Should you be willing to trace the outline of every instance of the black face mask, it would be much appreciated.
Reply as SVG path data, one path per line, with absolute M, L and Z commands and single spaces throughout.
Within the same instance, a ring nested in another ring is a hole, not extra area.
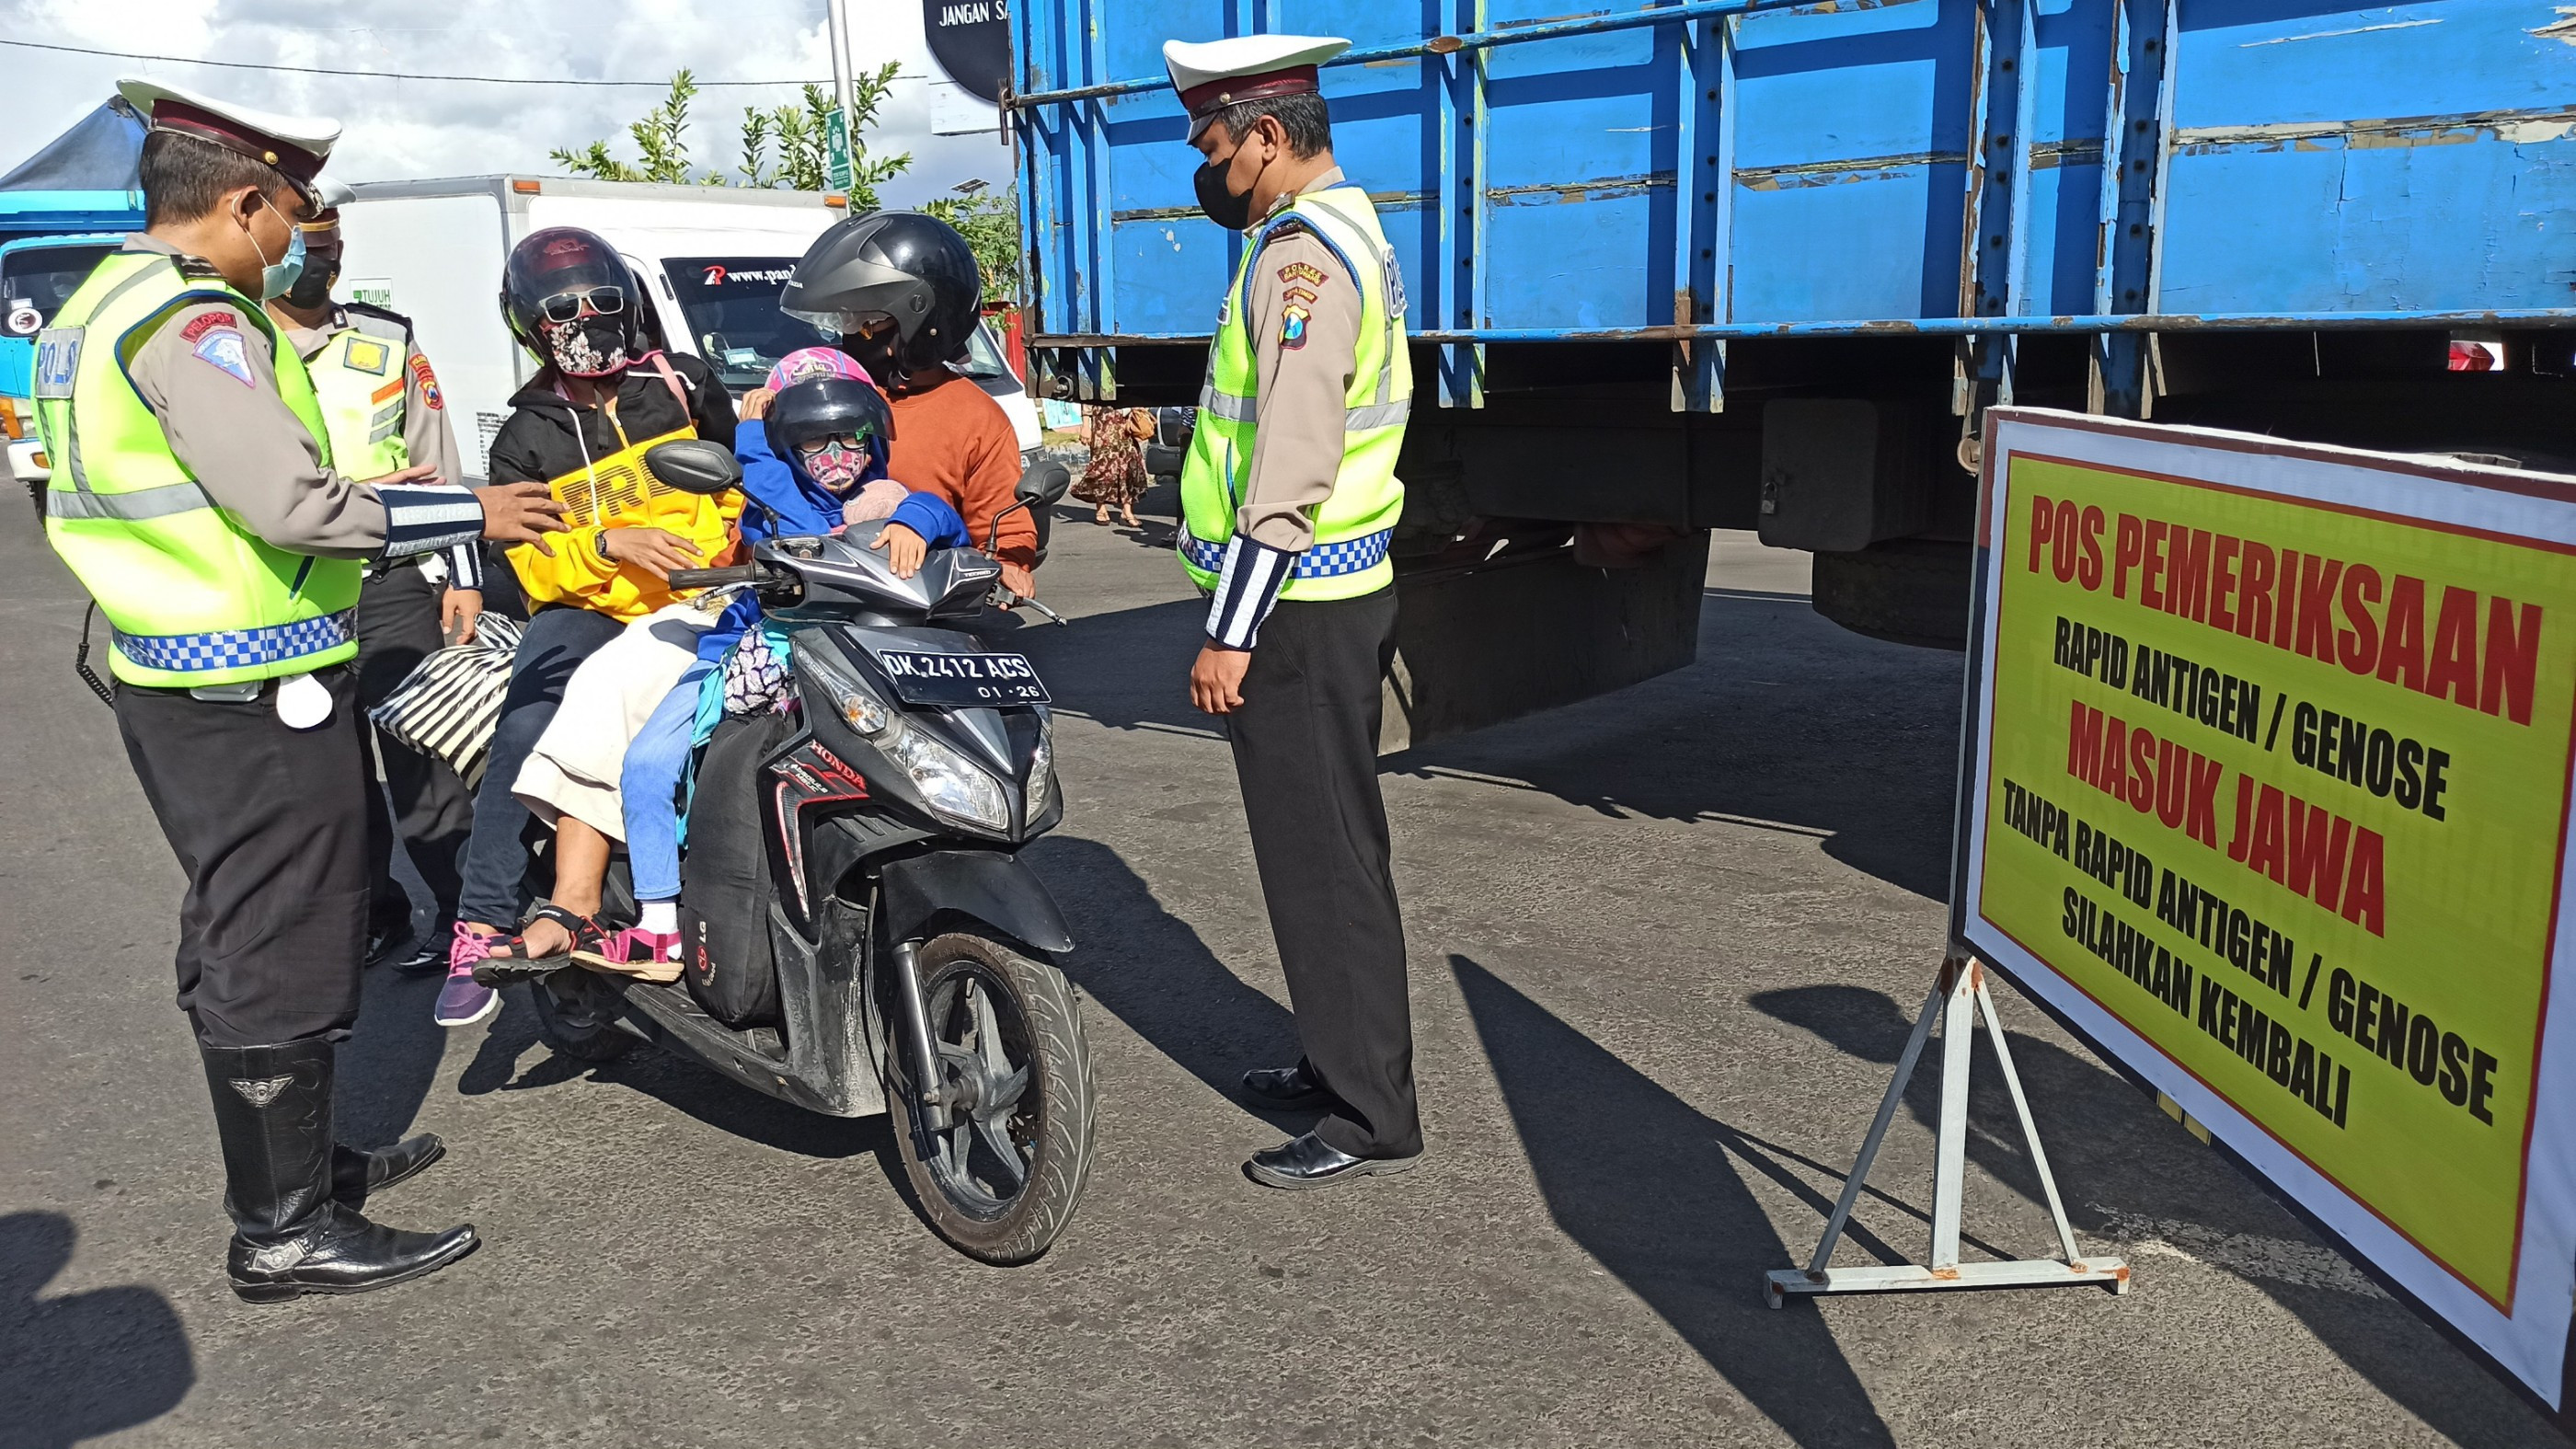
M 336 265 L 327 267 L 308 266 L 300 273 L 296 282 L 280 299 L 298 311 L 314 310 L 327 305 L 339 271 Z
M 857 333 L 845 334 L 838 339 L 839 348 L 865 368 L 874 380 L 891 390 L 900 390 L 909 379 L 909 370 L 903 367 L 899 330 L 892 326 L 887 326 L 873 336 Z
M 1247 229 L 1252 219 L 1252 192 L 1234 193 L 1226 187 L 1225 174 L 1233 159 L 1230 155 L 1221 161 L 1211 160 L 1194 173 L 1194 187 L 1201 210 L 1215 223 L 1229 230 L 1240 232 Z

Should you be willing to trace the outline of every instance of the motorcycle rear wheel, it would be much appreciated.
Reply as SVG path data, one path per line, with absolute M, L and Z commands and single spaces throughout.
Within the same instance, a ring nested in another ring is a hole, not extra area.
M 914 1195 L 936 1233 L 967 1255 L 998 1266 L 1025 1263 L 1042 1255 L 1070 1222 L 1087 1179 L 1093 1143 L 1094 1101 L 1087 1043 L 1073 990 L 1059 970 L 984 936 L 952 932 L 922 945 L 917 964 L 943 1085 L 953 1101 L 945 1130 L 928 1132 L 931 1152 L 926 1161 L 912 1127 L 921 1109 L 899 1011 L 888 1010 L 887 1098 L 899 1155 Z M 894 972 L 881 975 L 891 997 Z

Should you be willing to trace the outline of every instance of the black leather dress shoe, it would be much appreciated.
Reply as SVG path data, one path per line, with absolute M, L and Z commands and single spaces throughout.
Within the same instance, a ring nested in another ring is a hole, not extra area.
M 449 969 L 451 928 L 441 925 L 419 936 L 407 950 L 399 950 L 389 954 L 388 961 L 393 971 L 404 976 L 420 976 L 445 973 Z
M 228 1274 L 237 1296 L 252 1302 L 284 1301 L 305 1293 L 344 1294 L 368 1291 L 415 1279 L 442 1268 L 473 1251 L 479 1240 L 471 1224 L 433 1233 L 398 1230 L 372 1222 L 336 1201 L 327 1202 L 304 1231 L 278 1242 L 256 1244 L 236 1235 L 228 1254 Z
M 1323 1104 L 1334 1100 L 1331 1092 L 1311 1074 L 1303 1058 L 1293 1067 L 1282 1069 L 1257 1069 L 1246 1073 L 1242 1079 L 1242 1093 L 1255 1106 L 1274 1109 L 1293 1109 Z
M 363 1151 L 334 1143 L 331 1168 L 333 1198 L 352 1207 L 360 1207 L 375 1193 L 418 1174 L 444 1156 L 444 1142 L 434 1134 L 423 1133 L 376 1151 Z
M 1408 1171 L 1419 1163 L 1420 1155 L 1398 1158 L 1362 1158 L 1343 1153 L 1311 1134 L 1300 1135 L 1277 1147 L 1257 1152 L 1245 1163 L 1244 1172 L 1254 1181 L 1270 1187 L 1293 1190 L 1321 1187 L 1347 1179 Z

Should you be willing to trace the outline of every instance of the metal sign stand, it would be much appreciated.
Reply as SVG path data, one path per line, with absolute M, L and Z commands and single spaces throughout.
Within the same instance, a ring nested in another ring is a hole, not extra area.
M 2094 1284 L 2125 1294 L 2131 1272 L 2121 1257 L 2080 1257 L 1985 978 L 1987 968 L 1973 958 L 1955 954 L 1946 960 L 1917 1020 L 1888 1089 L 1813 1256 L 1804 1270 L 1777 1270 L 1766 1273 L 1766 1298 L 1771 1307 L 1782 1307 L 1788 1296 L 1980 1287 Z M 1981 1015 L 2023 1129 L 2063 1252 L 2061 1259 L 1961 1263 L 1959 1256 L 1972 1034 Z M 1938 1016 L 1943 1022 L 1942 1084 L 1929 1264 L 1835 1268 L 1828 1266 Z

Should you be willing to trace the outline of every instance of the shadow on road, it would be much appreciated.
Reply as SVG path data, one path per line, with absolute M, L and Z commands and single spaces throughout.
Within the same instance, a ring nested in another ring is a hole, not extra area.
M 874 1155 L 898 1183 L 903 1176 L 884 1117 L 836 1118 L 809 1111 L 744 1087 L 693 1061 L 641 1044 L 612 1062 L 594 1064 L 554 1053 L 543 1041 L 524 986 L 505 990 L 503 1009 L 458 1080 L 458 1093 L 467 1096 L 541 1090 L 580 1078 L 637 1091 L 717 1130 L 779 1151 L 821 1160 Z M 641 1164 L 639 1170 L 663 1170 Z
M 360 1014 L 351 1039 L 339 1052 L 334 1106 L 335 1126 L 339 1140 L 356 1146 L 376 1148 L 399 1139 L 410 1129 L 437 1078 L 448 1034 L 430 1015 L 441 983 L 439 976 L 407 977 L 381 966 L 365 973 Z
M 196 1380 L 193 1355 L 178 1316 L 161 1292 L 135 1284 L 45 1298 L 37 1296 L 70 1262 L 77 1231 L 69 1218 L 49 1211 L 0 1215 L 0 1449 L 58 1449 L 151 1421 L 180 1404 Z
M 1637 686 L 1387 758 L 1383 770 L 1422 777 L 1460 771 L 1515 782 L 1615 818 L 1730 818 L 1818 836 L 1831 857 L 1923 897 L 1946 898 L 1962 656 L 1859 639 L 1816 616 L 1802 598 L 1711 590 L 1704 595 L 1698 663 Z M 1074 629 L 1023 630 L 1013 646 L 1027 651 L 1065 710 L 1112 728 L 1216 736 L 1208 718 L 1189 707 L 1182 687 L 1205 613 L 1202 603 L 1181 600 L 1083 618 Z
M 1063 907 L 1076 941 L 1090 943 L 1062 957 L 1063 970 L 1086 994 L 1219 1095 L 1234 1102 L 1241 1075 L 1249 1068 L 1291 1064 L 1300 1054 L 1296 1026 L 1288 1009 L 1242 980 L 1218 960 L 1191 926 L 1165 909 L 1144 880 L 1110 847 L 1087 839 L 1054 835 L 1030 847 L 1027 856 Z M 1278 1114 L 1243 1108 L 1265 1120 L 1302 1130 L 1315 1114 Z
M 2155 1109 L 2152 1099 L 2106 1069 L 2040 1038 L 2009 1031 L 2010 1045 L 2080 1247 L 2090 1252 L 2107 1237 L 2134 1239 L 2149 1229 L 2262 1290 L 2365 1378 L 2464 1449 L 2501 1449 L 2547 1442 L 2538 1416 L 2485 1380 L 2485 1371 L 2440 1345 L 2439 1334 L 2324 1249 L 2297 1242 L 2288 1255 L 2266 1247 L 2286 1237 L 2301 1239 L 2290 1216 L 2222 1156 L 2197 1143 Z M 1969 1159 L 2022 1199 L 2013 1205 L 1968 1200 L 1968 1221 L 2008 1227 L 2016 1255 L 2055 1256 L 2038 1182 L 1986 1033 L 1980 1031 L 1970 1082 Z M 1914 1005 L 1858 986 L 1816 986 L 1756 993 L 1749 1004 L 1778 1020 L 1805 1029 L 1850 1056 L 1893 1068 L 1912 1029 Z M 1928 1132 L 1938 1124 L 1940 1081 L 1938 1052 L 1929 1048 L 1906 1093 L 1905 1107 Z M 1996 1004 L 2005 1014 L 2038 1010 L 2005 991 Z
M 1962 656 L 1859 639 L 1815 615 L 1802 598 L 1708 590 L 1703 596 L 1699 656 L 1695 664 L 1628 689 L 1389 758 L 1389 770 L 1428 776 L 1460 770 L 1514 781 L 1613 818 L 1730 819 L 1817 836 L 1828 856 L 1928 899 L 1946 899 Z
M 1790 1254 L 1730 1158 L 1726 1130 L 1472 960 L 1453 954 L 1450 963 L 1551 1214 L 1567 1235 L 1653 1309 L 1743 1397 L 1801 1446 L 1894 1445 L 1893 1436 L 1819 1315 L 1769 1309 L 1759 1289 L 1760 1275 L 1789 1261 Z

